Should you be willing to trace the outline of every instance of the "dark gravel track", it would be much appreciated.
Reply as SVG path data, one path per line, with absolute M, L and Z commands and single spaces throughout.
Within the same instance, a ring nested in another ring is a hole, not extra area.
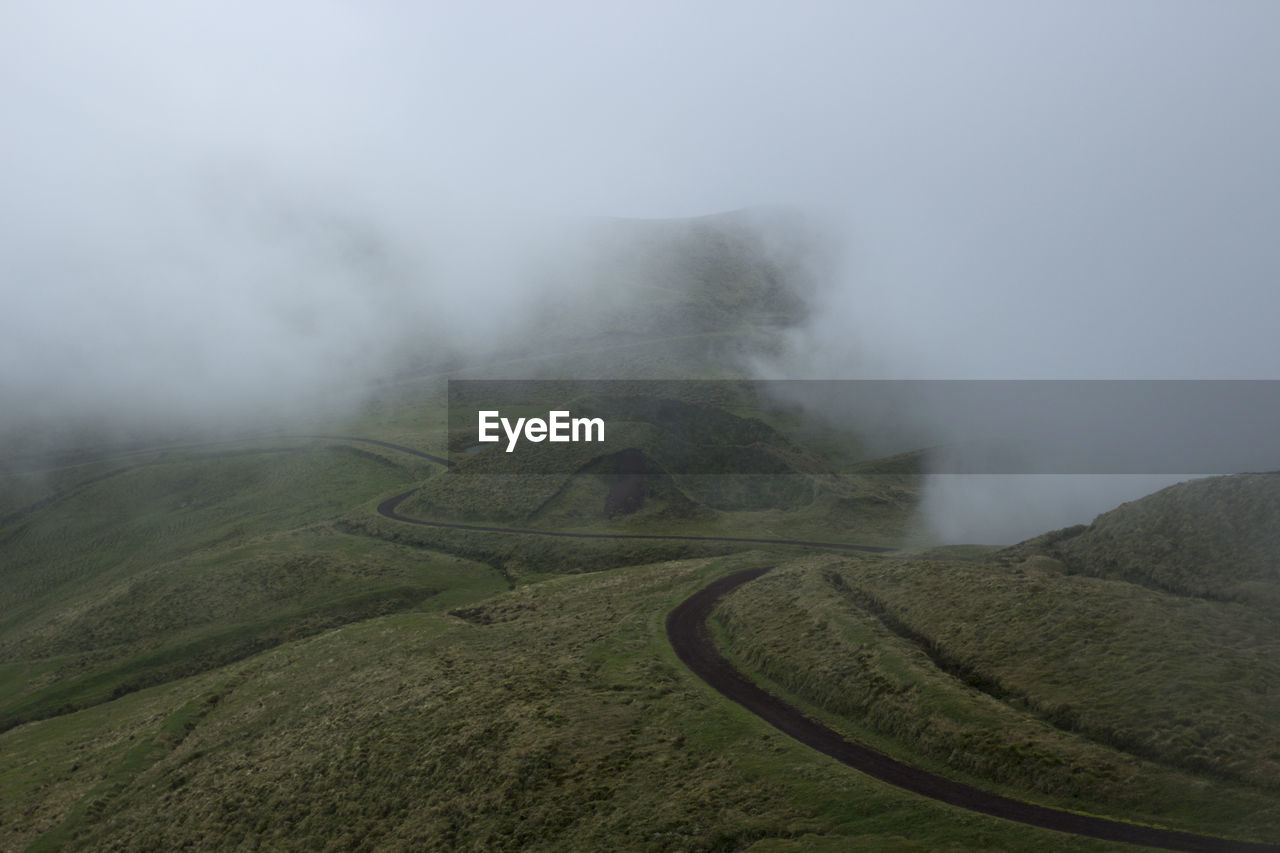
M 752 544 L 763 544 L 880 553 L 890 552 L 896 549 L 875 546 L 802 540 L 680 535 L 588 533 L 555 531 L 434 521 L 415 518 L 398 513 L 398 506 L 418 489 L 414 489 L 382 501 L 376 509 L 379 514 L 396 521 L 432 527 L 472 531 L 578 539 L 683 541 Z
M 445 467 L 452 467 L 454 463 L 445 458 L 412 448 L 380 440 L 352 436 L 314 435 L 301 435 L 292 437 L 301 438 L 357 442 L 376 445 L 430 460 Z
M 677 655 L 692 671 L 719 692 L 802 743 L 879 780 L 958 807 L 1030 825 L 1105 840 L 1180 851 L 1250 851 L 1280 853 L 1280 846 L 1232 840 L 1145 826 L 1049 808 L 994 794 L 902 763 L 867 746 L 846 740 L 843 736 L 754 684 L 735 668 L 715 649 L 706 622 L 718 601 L 729 592 L 767 572 L 769 568 L 740 571 L 713 581 L 672 610 L 666 623 L 669 640 Z

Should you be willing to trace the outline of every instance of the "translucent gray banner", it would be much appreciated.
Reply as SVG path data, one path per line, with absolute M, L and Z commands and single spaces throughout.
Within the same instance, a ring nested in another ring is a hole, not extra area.
M 449 456 L 460 473 L 543 474 L 606 470 L 610 461 L 625 458 L 629 473 L 706 474 L 963 473 L 970 474 L 1219 474 L 1280 469 L 1280 381 L 1056 380 L 1008 381 L 964 380 L 601 381 L 553 380 L 521 381 L 470 380 L 449 382 Z

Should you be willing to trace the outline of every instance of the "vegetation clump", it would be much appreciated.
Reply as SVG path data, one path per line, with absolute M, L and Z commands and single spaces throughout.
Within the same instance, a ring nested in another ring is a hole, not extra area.
M 1100 515 L 1082 531 L 1051 546 L 1047 551 L 1064 563 L 1069 571 L 1101 577 L 1117 578 L 1183 595 L 1264 605 L 1280 616 L 1280 505 L 1280 472 L 1208 478 L 1178 484 Z

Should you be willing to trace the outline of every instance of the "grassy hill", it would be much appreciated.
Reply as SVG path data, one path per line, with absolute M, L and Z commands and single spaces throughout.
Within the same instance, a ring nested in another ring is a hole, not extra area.
M 1180 484 L 1102 515 L 1091 526 L 1053 533 L 1002 551 L 943 549 L 910 557 L 809 559 L 746 586 L 725 603 L 719 615 L 722 642 L 744 667 L 859 736 L 876 740 L 946 774 L 1093 813 L 1124 803 L 1150 822 L 1213 828 L 1228 835 L 1249 827 L 1256 837 L 1275 838 L 1280 765 L 1280 612 L 1272 605 L 1276 562 L 1265 549 L 1279 518 L 1274 501 L 1277 478 L 1271 475 L 1242 475 Z M 1204 557 L 1198 565 L 1185 557 L 1169 567 L 1159 560 L 1180 546 Z M 1157 586 L 1152 577 L 1179 579 Z
M 469 592 L 486 593 L 506 585 L 493 570 L 453 558 L 339 534 L 328 522 L 342 511 L 396 486 L 414 483 L 417 466 L 382 454 L 333 443 L 281 442 L 282 446 L 215 451 L 129 464 L 8 517 L 0 526 L 4 563 L 0 592 L 7 604 L 0 620 L 0 728 L 98 703 L 138 689 L 223 665 L 286 641 L 357 620 L 420 605 L 440 596 L 442 608 Z
M 1104 846 L 964 814 L 867 780 L 815 755 L 723 700 L 681 667 L 664 640 L 664 613 L 706 579 L 773 556 L 746 554 L 720 561 L 695 560 L 572 576 L 520 588 L 454 614 L 409 612 L 361 622 L 292 643 L 215 672 L 123 697 L 113 703 L 4 734 L 7 845 L 42 836 L 41 848 L 224 846 L 533 850 L 646 849 L 729 850 L 764 840 L 838 841 L 880 849 L 1043 847 L 1053 850 L 1099 850 Z
M 1280 472 L 1197 480 L 1176 485 L 1101 515 L 1085 528 L 1066 531 L 1039 549 L 1062 562 L 1066 571 L 1126 581 L 1185 596 L 1263 605 L 1280 615 L 1280 511 Z
M 466 434 L 448 421 L 445 378 L 741 378 L 743 356 L 769 352 L 780 329 L 803 318 L 812 272 L 802 231 L 778 213 L 747 212 L 684 222 L 595 222 L 587 266 L 609 276 L 614 296 L 596 305 L 546 305 L 537 336 L 515 337 L 485 362 L 424 361 L 380 386 L 362 411 L 343 421 L 201 443 L 199 436 L 149 447 L 72 446 L 43 464 L 25 456 L 0 483 L 0 850 L 172 849 L 779 850 L 1113 850 L 1111 845 L 968 813 L 867 779 L 791 740 L 716 693 L 679 664 L 664 635 L 665 614 L 703 584 L 739 568 L 776 567 L 725 600 L 712 625 L 719 645 L 751 677 L 850 734 L 914 763 L 1034 802 L 1234 837 L 1280 839 L 1280 677 L 1275 584 L 1276 481 L 1270 474 L 1186 484 L 1008 550 L 955 547 L 878 556 L 726 541 L 552 538 L 539 532 L 788 539 L 903 546 L 920 492 L 920 453 L 825 470 L 823 460 L 857 458 L 857 442 L 750 399 L 603 395 L 572 399 L 575 410 L 609 412 L 645 465 L 639 504 L 619 513 L 615 489 L 631 461 L 587 447 L 560 473 L 512 473 L 478 452 L 457 472 L 387 446 L 299 435 L 361 436 L 441 455 L 466 449 Z M 397 511 L 427 522 L 527 528 L 524 534 L 412 524 L 378 514 L 381 501 L 413 490 Z M 690 451 L 723 470 L 693 475 L 676 463 Z

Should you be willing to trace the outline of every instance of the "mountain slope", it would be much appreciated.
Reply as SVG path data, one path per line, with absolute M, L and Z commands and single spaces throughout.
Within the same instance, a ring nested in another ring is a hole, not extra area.
M 1276 809 L 1276 649 L 1265 602 L 1267 538 L 1240 546 L 1213 568 L 1215 601 L 1160 587 L 1168 581 L 1191 589 L 1190 564 L 1167 577 L 1123 556 L 1156 553 L 1126 533 L 1048 537 L 998 554 L 978 548 L 860 558 L 809 547 L 817 541 L 900 547 L 910 534 L 921 474 L 918 455 L 868 461 L 850 476 L 829 473 L 823 459 L 857 454 L 850 439 L 742 399 L 578 399 L 626 418 L 628 446 L 608 454 L 586 450 L 563 474 L 494 474 L 484 451 L 452 471 L 387 445 L 258 436 L 226 445 L 131 447 L 128 455 L 61 455 L 0 505 L 0 848 L 33 850 L 207 847 L 446 849 L 994 849 L 1099 850 L 1106 845 L 973 815 L 872 782 L 783 737 L 706 687 L 681 666 L 664 637 L 664 614 L 711 579 L 745 568 L 778 567 L 727 599 L 716 618 L 720 644 L 760 681 L 902 757 L 1010 794 L 1073 808 L 1240 837 L 1280 836 Z M 778 330 L 802 319 L 814 268 L 795 229 L 773 213 L 743 212 L 685 222 L 597 222 L 586 262 L 610 298 L 582 303 L 595 284 L 543 308 L 539 325 L 475 361 L 424 360 L 380 388 L 357 416 L 299 431 L 376 439 L 438 456 L 468 449 L 448 412 L 444 378 L 742 378 L 745 359 L 776 347 Z M 588 540 L 405 523 L 377 508 L 413 490 L 397 507 L 406 517 L 593 534 Z M 1267 491 L 1260 485 L 1215 518 L 1253 519 L 1224 537 L 1260 533 Z M 1159 508 L 1140 510 L 1147 528 L 1173 532 L 1196 522 Z M 664 535 L 806 540 L 786 548 Z M 688 474 L 675 463 L 689 451 L 711 462 L 712 474 Z
M 1185 595 L 1269 605 L 1280 615 L 1280 472 L 1209 478 L 1179 484 L 1101 515 L 1088 526 L 1049 545 L 1045 551 L 1063 562 L 1069 571 L 1125 580 Z
M 1096 812 L 1119 803 L 1150 809 L 1147 820 L 1170 823 L 1194 815 L 1225 833 L 1249 824 L 1260 838 L 1275 834 L 1273 803 L 1280 781 L 1280 615 L 1269 598 L 1275 565 L 1270 537 L 1279 524 L 1275 475 L 1239 475 L 1181 484 L 1110 511 L 1088 526 L 1050 533 L 1002 551 L 941 549 L 880 559 L 845 557 L 800 561 L 734 593 L 718 611 L 724 647 L 743 667 L 864 736 L 909 751 L 915 761 L 961 778 L 1011 786 L 1028 796 Z M 1172 552 L 1180 559 L 1172 572 L 1159 561 Z

